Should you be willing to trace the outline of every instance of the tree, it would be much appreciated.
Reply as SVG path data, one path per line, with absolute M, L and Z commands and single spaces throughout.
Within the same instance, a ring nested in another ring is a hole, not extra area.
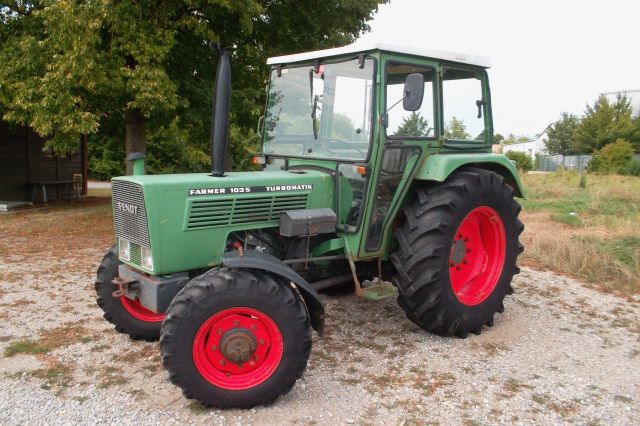
M 600 95 L 593 106 L 587 105 L 584 116 L 575 130 L 575 143 L 577 151 L 581 153 L 591 153 L 600 149 L 609 144 L 621 139 L 625 139 L 631 143 L 636 149 L 640 149 L 640 133 L 634 124 L 632 118 L 632 111 L 629 99 L 626 96 L 618 95 L 615 103 L 611 104 L 605 95 Z
M 505 139 L 503 135 L 499 133 L 495 133 L 493 139 L 493 144 L 501 144 Z
M 398 135 L 414 137 L 425 137 L 429 135 L 429 127 L 428 120 L 423 117 L 417 112 L 412 112 L 410 116 L 404 117 L 402 122 L 394 134 Z
M 512 133 L 510 133 L 507 137 L 502 140 L 502 144 L 505 145 L 510 145 L 512 144 L 526 142 L 530 140 L 528 136 L 522 135 L 516 135 Z
M 547 138 L 544 142 L 548 153 L 552 155 L 561 155 L 565 156 L 570 155 L 574 155 L 578 153 L 575 146 L 574 137 L 576 129 L 580 122 L 577 116 L 565 112 L 561 114 L 561 118 L 549 126 L 547 130 Z
M 445 137 L 449 139 L 460 140 L 464 140 L 471 139 L 471 135 L 466 132 L 466 127 L 463 120 L 458 120 L 454 115 L 449 122 L 445 127 Z
M 264 105 L 264 87 L 268 71 L 264 64 L 266 57 L 300 50 L 330 47 L 351 42 L 370 27 L 365 22 L 371 18 L 381 0 L 345 0 L 338 3 L 314 1 L 307 7 L 299 7 L 295 1 L 245 0 L 241 1 L 211 0 L 158 1 L 154 0 L 77 2 L 69 0 L 44 0 L 29 2 L 17 1 L 5 2 L 0 8 L 0 109 L 5 120 L 32 127 L 38 134 L 49 137 L 48 144 L 57 152 L 65 152 L 75 147 L 80 134 L 94 134 L 90 141 L 105 141 L 114 147 L 125 138 L 127 151 L 144 150 L 146 140 L 164 148 L 188 145 L 187 151 L 207 152 L 213 81 L 217 57 L 206 45 L 206 40 L 219 40 L 228 45 L 235 44 L 232 55 L 233 88 L 231 106 L 232 127 L 253 128 Z M 160 153 L 150 145 L 152 156 Z M 204 156 L 194 155 L 200 162 Z

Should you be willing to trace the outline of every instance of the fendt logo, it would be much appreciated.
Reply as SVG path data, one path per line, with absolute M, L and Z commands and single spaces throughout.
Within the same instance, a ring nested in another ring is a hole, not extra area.
M 116 201 L 116 208 L 118 211 L 130 214 L 137 215 L 138 211 L 138 206 L 118 201 L 117 203 Z

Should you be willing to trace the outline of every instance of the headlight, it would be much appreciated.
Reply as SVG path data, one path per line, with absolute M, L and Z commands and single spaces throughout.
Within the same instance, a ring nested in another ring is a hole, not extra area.
M 127 240 L 123 238 L 119 238 L 118 240 L 119 250 L 119 258 L 126 261 L 130 261 L 130 242 Z
M 141 266 L 148 270 L 153 270 L 153 261 L 152 256 L 151 249 L 143 246 L 141 248 Z

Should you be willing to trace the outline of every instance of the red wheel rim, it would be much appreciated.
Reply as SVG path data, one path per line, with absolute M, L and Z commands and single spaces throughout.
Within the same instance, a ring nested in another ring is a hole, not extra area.
M 454 237 L 449 260 L 449 272 L 451 285 L 454 293 L 461 303 L 471 306 L 477 305 L 486 300 L 495 288 L 503 269 L 505 258 L 506 239 L 504 225 L 500 216 L 493 208 L 486 206 L 481 206 L 472 210 L 462 221 Z
M 156 313 L 146 308 L 140 303 L 138 299 L 134 300 L 129 299 L 125 296 L 121 296 L 120 300 L 125 310 L 135 318 L 142 321 L 149 322 L 159 322 L 163 321 L 164 317 L 164 313 Z
M 283 353 L 283 340 L 282 335 L 276 323 L 266 314 L 258 310 L 245 307 L 235 307 L 223 310 L 213 315 L 204 322 L 197 331 L 193 344 L 193 357 L 195 366 L 199 372 L 207 381 L 220 388 L 232 390 L 242 390 L 256 386 L 265 381 L 275 372 L 281 360 Z M 233 352 L 232 345 L 233 340 L 244 342 L 240 345 L 243 349 L 242 356 Z M 243 359 L 233 359 L 234 355 Z

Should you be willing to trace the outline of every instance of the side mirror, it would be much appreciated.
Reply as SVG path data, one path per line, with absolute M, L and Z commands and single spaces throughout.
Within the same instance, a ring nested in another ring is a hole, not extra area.
M 407 111 L 417 111 L 421 106 L 424 94 L 424 75 L 419 73 L 411 73 L 405 78 L 404 89 L 403 108 Z

